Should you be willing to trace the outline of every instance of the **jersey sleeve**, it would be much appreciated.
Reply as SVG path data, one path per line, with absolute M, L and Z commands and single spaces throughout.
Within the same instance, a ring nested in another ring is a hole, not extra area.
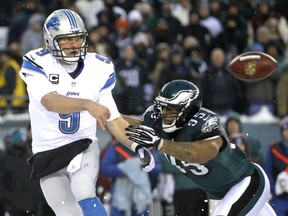
M 46 94 L 53 91 L 52 87 L 45 73 L 42 69 L 40 65 L 38 65 L 28 58 L 24 57 L 22 65 L 20 70 L 19 73 L 20 76 L 26 84 L 27 86 L 27 90 L 28 94 L 36 100 L 40 102 L 41 98 Z
M 111 121 L 121 116 L 119 112 L 116 104 L 114 99 L 112 95 L 112 91 L 115 86 L 116 82 L 116 75 L 114 71 L 114 66 L 111 62 L 107 71 L 111 71 L 107 79 L 104 83 L 105 83 L 102 88 L 101 87 L 100 94 L 99 103 L 107 107 L 110 111 L 111 115 L 108 121 Z
M 221 133 L 221 129 L 220 120 L 218 116 L 204 111 L 200 111 L 197 116 L 188 121 L 181 131 L 183 132 L 181 133 L 185 133 L 189 140 L 193 140 L 193 141 L 197 140 L 201 140 L 215 138 L 222 135 Z
M 42 67 L 31 59 L 25 55 L 23 58 L 23 62 L 21 67 L 20 74 L 21 75 L 25 76 L 26 74 L 35 75 L 35 74 L 40 75 L 47 77 Z M 25 79 L 24 80 L 25 82 Z
M 25 81 L 27 85 L 27 91 L 30 97 L 34 98 L 36 101 L 40 102 L 43 96 L 47 94 L 48 93 L 53 92 L 53 89 L 52 91 L 49 83 L 45 77 L 39 77 L 28 74 L 27 76 L 26 74 L 26 81 Z
M 115 86 L 116 82 L 116 75 L 114 71 L 109 75 L 109 76 L 104 85 L 101 89 L 100 91 L 100 95 L 104 95 L 109 92 L 113 92 L 112 91 Z
M 111 115 L 109 119 L 107 120 L 110 121 L 111 121 L 121 116 L 119 112 L 116 104 L 113 97 L 111 92 L 107 92 L 106 94 L 102 95 L 101 96 L 99 100 L 99 103 L 107 107 L 110 111 Z

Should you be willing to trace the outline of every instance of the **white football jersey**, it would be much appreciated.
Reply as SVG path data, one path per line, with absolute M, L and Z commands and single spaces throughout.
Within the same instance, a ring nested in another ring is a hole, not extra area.
M 20 74 L 21 78 L 27 83 L 27 90 L 29 97 L 29 111 L 31 123 L 32 135 L 33 140 L 32 145 L 33 153 L 44 151 L 56 148 L 74 141 L 85 138 L 96 139 L 96 129 L 97 125 L 96 120 L 87 111 L 63 114 L 47 111 L 40 102 L 42 97 L 49 92 L 56 92 L 59 94 L 75 98 L 90 99 L 104 105 L 109 108 L 111 114 L 110 121 L 120 116 L 115 103 L 113 99 L 111 91 L 115 85 L 116 80 L 113 63 L 108 59 L 95 53 L 87 53 L 86 57 L 83 64 L 75 78 L 71 77 L 57 60 L 46 50 L 41 48 L 29 52 L 24 56 Z

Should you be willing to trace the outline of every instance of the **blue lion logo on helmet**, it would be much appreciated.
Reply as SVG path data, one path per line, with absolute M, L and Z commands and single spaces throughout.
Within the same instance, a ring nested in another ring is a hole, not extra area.
M 53 16 L 47 23 L 46 25 L 47 29 L 52 29 L 56 31 L 60 31 L 59 30 L 60 23 L 59 20 L 57 16 Z

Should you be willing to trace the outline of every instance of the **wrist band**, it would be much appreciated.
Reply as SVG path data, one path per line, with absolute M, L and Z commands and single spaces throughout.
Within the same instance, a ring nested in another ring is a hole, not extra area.
M 164 142 L 163 139 L 160 139 L 160 141 L 158 145 L 156 146 L 155 146 L 157 150 L 160 150 L 162 147 Z
M 132 151 L 137 152 L 138 150 L 141 146 L 135 142 L 134 141 L 131 145 L 131 149 Z

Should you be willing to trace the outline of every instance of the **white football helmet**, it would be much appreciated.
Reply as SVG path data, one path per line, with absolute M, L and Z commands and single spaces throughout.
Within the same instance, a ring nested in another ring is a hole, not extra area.
M 55 58 L 63 60 L 67 62 L 77 62 L 85 58 L 87 51 L 87 38 L 88 34 L 83 21 L 81 17 L 76 13 L 70 10 L 66 9 L 61 9 L 55 11 L 49 15 L 44 24 L 43 31 L 46 47 Z M 80 48 L 80 53 L 74 56 L 66 56 L 64 52 L 60 48 L 58 41 L 59 38 L 68 37 L 74 37 L 79 36 L 83 37 L 83 42 Z

